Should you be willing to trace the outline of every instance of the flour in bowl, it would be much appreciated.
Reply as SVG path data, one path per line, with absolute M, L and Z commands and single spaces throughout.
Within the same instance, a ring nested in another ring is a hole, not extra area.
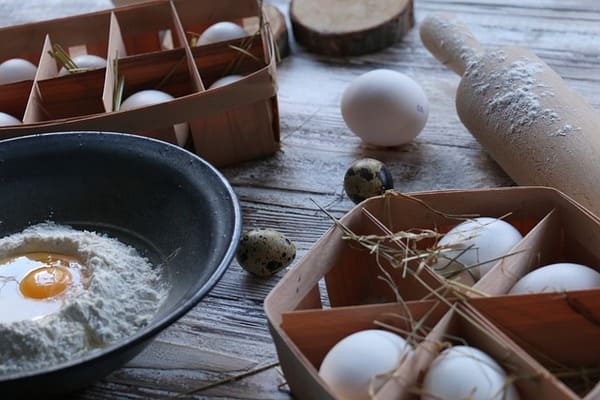
M 69 284 L 69 289 L 48 298 L 37 299 L 39 304 L 57 302 L 61 303 L 56 311 L 40 317 L 20 319 L 8 314 L 4 320 L 0 317 L 0 375 L 39 369 L 68 361 L 132 335 L 151 321 L 166 296 L 169 287 L 162 282 L 160 268 L 154 267 L 133 248 L 115 239 L 93 232 L 76 230 L 70 227 L 51 223 L 43 223 L 31 227 L 21 232 L 0 239 L 0 260 L 13 260 L 28 254 L 62 254 L 82 261 L 81 271 L 65 272 L 70 277 L 76 273 L 81 275 L 80 285 Z M 0 307 L 6 310 L 9 289 L 16 284 L 17 279 L 2 278 L 4 264 L 0 263 Z M 44 280 L 53 274 L 37 277 L 39 283 L 44 284 Z M 19 307 L 13 307 L 13 314 L 19 313 Z

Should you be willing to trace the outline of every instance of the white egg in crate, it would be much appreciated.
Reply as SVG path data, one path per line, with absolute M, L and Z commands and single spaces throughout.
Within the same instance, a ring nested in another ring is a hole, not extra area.
M 142 90 L 132 94 L 126 99 L 122 103 L 120 107 L 121 111 L 129 110 L 146 106 L 165 102 L 174 99 L 174 97 L 167 93 L 157 90 L 150 89 L 148 90 Z M 175 124 L 174 127 L 177 143 L 181 146 L 186 144 L 189 134 L 189 127 L 187 122 L 182 122 L 184 123 Z
M 9 114 L 2 112 L 0 112 L 0 126 L 7 126 L 18 125 L 22 124 L 22 121 L 16 118 Z
M 244 76 L 235 74 L 236 75 L 228 75 L 221 78 L 217 80 L 210 85 L 208 89 L 214 89 L 220 87 L 225 86 L 232 83 L 244 78 Z
M 37 67 L 27 60 L 19 58 L 13 58 L 5 61 L 0 64 L 0 84 L 7 84 L 29 80 L 33 80 L 37 71 Z
M 592 268 L 580 264 L 570 263 L 555 263 L 535 269 L 522 277 L 510 290 L 508 294 L 520 294 L 550 292 L 557 292 L 600 288 L 600 273 Z
M 202 32 L 198 38 L 195 45 L 198 46 L 224 41 L 236 39 L 246 36 L 247 32 L 239 25 L 235 23 L 227 21 L 222 21 L 212 25 Z
M 382 330 L 370 329 L 357 332 L 345 337 L 332 347 L 326 355 L 319 369 L 319 376 L 325 381 L 329 388 L 338 398 L 348 400 L 370 400 L 369 388 L 376 390 L 384 383 L 380 375 L 394 371 L 404 359 L 412 354 L 412 346 L 397 334 Z
M 519 400 L 519 395 L 515 387 L 508 379 L 506 373 L 500 365 L 486 353 L 476 348 L 463 345 L 457 345 L 445 350 L 436 357 L 426 372 L 423 382 L 421 400 L 453 399 L 486 400 Z
M 510 250 L 522 239 L 521 233 L 509 223 L 503 220 L 489 217 L 479 217 L 460 223 L 449 231 L 438 241 L 437 246 L 440 252 L 436 262 L 431 266 L 438 274 L 451 279 L 456 279 L 464 283 L 473 284 L 489 271 L 494 265 L 504 257 L 510 254 Z
M 83 72 L 90 70 L 105 68 L 106 66 L 106 59 L 102 57 L 90 54 L 82 54 L 72 57 L 72 60 L 79 70 L 72 73 Z M 63 66 L 59 71 L 58 76 L 64 76 L 69 74 L 71 72 Z
M 429 107 L 427 96 L 419 84 L 413 79 L 402 73 L 386 69 L 378 69 L 366 73 L 353 80 L 344 91 L 341 101 L 341 110 L 342 116 L 348 128 L 366 143 L 378 146 L 397 146 L 410 142 L 421 132 L 425 125 L 428 117 Z

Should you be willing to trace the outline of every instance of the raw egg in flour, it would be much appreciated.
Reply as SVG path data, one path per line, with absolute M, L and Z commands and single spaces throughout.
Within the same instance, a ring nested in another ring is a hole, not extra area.
M 41 252 L 33 252 L 0 261 L 0 322 L 11 322 L 29 319 L 36 319 L 59 311 L 64 301 L 73 296 L 75 292 L 83 287 L 82 278 L 84 267 L 83 263 L 75 257 L 62 254 Z

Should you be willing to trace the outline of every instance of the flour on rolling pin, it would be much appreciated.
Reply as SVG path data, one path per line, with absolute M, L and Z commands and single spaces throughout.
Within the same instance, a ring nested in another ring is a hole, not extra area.
M 468 64 L 464 76 L 472 81 L 472 86 L 475 93 L 487 99 L 486 104 L 486 115 L 503 115 L 502 121 L 510 122 L 510 128 L 504 133 L 511 134 L 523 133 L 523 128 L 530 126 L 538 120 L 554 123 L 561 120 L 559 112 L 551 108 L 544 108 L 540 100 L 546 97 L 556 96 L 552 88 L 538 80 L 537 75 L 543 71 L 543 64 L 524 60 L 515 61 L 503 68 L 483 76 L 479 68 L 480 63 L 475 60 Z M 548 135 L 563 135 L 581 129 L 566 123 L 558 129 L 551 127 L 555 124 L 549 124 Z M 489 57 L 497 58 L 498 65 L 506 60 L 505 52 L 501 50 L 489 53 Z M 488 96 L 488 92 L 492 91 L 496 89 L 496 95 Z M 497 83 L 495 88 L 493 82 Z
M 423 19 L 420 30 L 422 41 L 435 57 L 462 77 L 456 93 L 456 106 L 458 115 L 465 126 L 515 182 L 521 185 L 538 185 L 554 187 L 571 196 L 593 212 L 600 213 L 600 138 L 597 131 L 600 124 L 600 114 L 584 99 L 568 86 L 566 82 L 544 62 L 529 50 L 518 47 L 506 47 L 493 51 L 485 51 L 465 26 L 448 15 L 436 14 Z
M 292 0 L 290 6 L 290 17 L 296 40 L 308 49 L 317 53 L 338 56 L 346 56 L 357 55 L 377 51 L 391 45 L 400 39 L 414 24 L 413 0 Z

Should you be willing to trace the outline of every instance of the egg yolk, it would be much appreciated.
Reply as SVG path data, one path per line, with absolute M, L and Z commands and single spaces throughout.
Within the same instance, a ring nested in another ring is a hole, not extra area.
M 19 286 L 21 293 L 26 297 L 38 299 L 42 299 L 51 297 L 61 293 L 66 289 L 68 284 L 72 281 L 72 276 L 68 269 L 58 266 L 44 266 L 31 271 L 24 277 Z
M 78 258 L 63 254 L 43 252 L 28 252 L 4 259 L 0 259 L 0 323 L 24 320 L 34 320 L 59 311 L 67 299 L 74 295 L 77 290 L 85 289 L 85 266 Z

